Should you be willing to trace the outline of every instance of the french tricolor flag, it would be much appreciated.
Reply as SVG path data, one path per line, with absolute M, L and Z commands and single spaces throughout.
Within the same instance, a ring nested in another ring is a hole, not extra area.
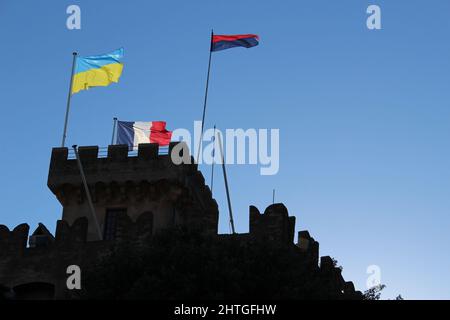
M 130 146 L 130 149 L 137 149 L 138 145 L 142 143 L 156 143 L 160 146 L 165 146 L 169 145 L 171 138 L 173 132 L 166 130 L 166 121 L 138 122 L 118 121 L 117 134 L 117 144 L 125 144 Z

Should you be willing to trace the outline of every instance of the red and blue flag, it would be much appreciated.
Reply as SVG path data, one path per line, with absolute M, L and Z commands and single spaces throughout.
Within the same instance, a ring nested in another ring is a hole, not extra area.
M 242 47 L 249 48 L 259 45 L 259 36 L 254 34 L 245 34 L 243 35 L 212 35 L 211 44 L 211 51 L 218 51 L 227 49 L 235 47 Z

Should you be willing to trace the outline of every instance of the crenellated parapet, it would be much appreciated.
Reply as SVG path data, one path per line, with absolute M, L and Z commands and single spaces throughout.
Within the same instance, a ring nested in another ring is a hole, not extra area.
M 122 183 L 129 181 L 148 181 L 171 180 L 183 183 L 185 177 L 197 172 L 197 165 L 193 164 L 183 164 L 177 165 L 173 163 L 169 155 L 158 155 L 158 144 L 139 144 L 137 156 L 128 156 L 130 148 L 126 145 L 110 145 L 108 148 L 107 156 L 103 158 L 99 158 L 99 146 L 83 146 L 78 148 L 78 152 L 87 178 L 89 183 L 95 183 L 100 181 L 106 184 L 111 182 Z M 58 191 L 60 187 L 67 184 L 78 185 L 81 183 L 79 170 L 75 157 L 69 158 L 69 152 L 68 148 L 54 148 L 52 151 L 48 181 L 48 186 L 54 193 Z
M 44 225 L 40 224 L 29 239 L 31 240 L 33 236 L 49 237 L 48 241 L 37 240 L 32 247 L 27 245 L 29 227 L 25 224 L 20 225 L 10 232 L 6 226 L 0 226 L 0 283 L 10 288 L 18 288 L 24 284 L 43 282 L 53 285 L 57 288 L 56 297 L 61 298 L 69 298 L 71 293 L 66 288 L 65 283 L 67 276 L 67 266 L 76 265 L 83 269 L 91 266 L 97 261 L 99 257 L 110 252 L 113 247 L 123 242 L 135 244 L 148 242 L 153 234 L 153 215 L 150 211 L 139 216 L 137 221 L 133 221 L 125 213 L 119 214 L 116 224 L 116 230 L 117 236 L 114 240 L 88 241 L 88 219 L 84 217 L 77 218 L 72 225 L 63 220 L 58 220 L 55 237 L 48 233 Z
M 360 299 L 362 298 L 362 293 L 359 291 L 355 291 L 354 284 L 350 281 L 345 281 L 342 275 L 342 267 L 336 266 L 336 261 L 328 256 L 324 256 L 320 258 L 320 273 L 321 280 L 323 285 L 328 288 L 330 292 L 340 292 L 344 294 L 341 298 Z
M 325 288 L 332 295 L 339 294 L 336 296 L 330 296 L 331 299 L 341 298 L 358 299 L 362 298 L 361 292 L 356 291 L 352 282 L 346 282 L 342 275 L 342 268 L 337 266 L 335 260 L 328 256 L 320 257 L 320 264 L 319 261 L 319 243 L 305 230 L 298 232 L 298 243 L 294 246 L 295 217 L 289 216 L 287 208 L 282 204 L 273 204 L 266 208 L 263 214 L 254 206 L 250 206 L 250 231 L 247 238 L 245 234 L 239 235 L 244 242 L 249 239 L 266 240 L 289 246 L 293 246 L 298 254 L 298 264 L 299 268 L 308 272 L 312 280 L 313 278 L 317 279 L 318 283 Z
M 0 283 L 17 293 L 21 299 L 21 292 L 29 292 L 29 283 L 40 282 L 55 288 L 54 297 L 61 299 L 77 298 L 66 286 L 67 272 L 67 267 L 73 265 L 79 266 L 83 270 L 93 267 L 101 258 L 121 243 L 134 246 L 149 244 L 154 234 L 154 213 L 149 211 L 141 214 L 137 219 L 133 219 L 124 212 L 118 212 L 116 218 L 113 238 L 99 241 L 89 241 L 89 220 L 85 217 L 79 217 L 72 223 L 62 220 L 57 222 L 55 238 L 44 225 L 40 224 L 30 237 L 30 247 L 26 246 L 29 229 L 28 225 L 24 224 L 17 227 L 11 231 L 5 226 L 0 226 Z M 220 241 L 239 241 L 250 248 L 255 245 L 259 245 L 255 241 L 265 240 L 275 243 L 279 246 L 286 246 L 291 248 L 300 277 L 307 277 L 310 282 L 321 289 L 331 299 L 361 299 L 361 292 L 355 290 L 353 283 L 344 280 L 341 268 L 336 266 L 335 260 L 328 256 L 321 257 L 318 265 L 319 249 L 319 243 L 312 238 L 308 231 L 299 231 L 298 236 L 298 244 L 293 243 L 295 222 L 294 217 L 290 217 L 285 206 L 281 204 L 275 204 L 267 208 L 262 215 L 255 207 L 250 207 L 250 233 L 246 234 L 224 235 L 217 236 Z M 194 176 L 193 179 L 202 179 Z M 32 241 L 32 237 L 38 237 Z
M 250 231 L 252 237 L 288 244 L 293 243 L 295 228 L 295 216 L 289 216 L 287 208 L 283 204 L 280 203 L 274 204 L 266 208 L 264 214 L 261 214 L 257 208 L 253 206 L 250 206 Z
M 0 256 L 10 255 L 19 256 L 23 255 L 23 253 L 27 245 L 28 236 L 29 232 L 29 228 L 28 224 L 21 224 L 16 227 L 10 232 L 9 228 L 3 225 L 0 225 Z
M 310 265 L 317 266 L 319 262 L 319 242 L 315 241 L 313 237 L 311 237 L 308 231 L 304 230 L 299 232 L 298 233 L 298 239 L 297 246 L 304 254 Z

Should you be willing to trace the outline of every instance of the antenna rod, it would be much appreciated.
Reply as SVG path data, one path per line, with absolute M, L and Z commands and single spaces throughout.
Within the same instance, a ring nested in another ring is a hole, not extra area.
M 115 143 L 116 131 L 117 123 L 117 119 L 118 121 L 117 117 L 114 117 L 113 120 L 113 129 L 112 134 L 111 145 L 114 145 Z
M 215 149 L 216 141 L 215 143 L 216 133 L 216 125 L 214 125 L 213 143 L 212 160 L 211 177 L 211 181 L 210 185 L 211 189 L 211 194 L 213 194 L 213 190 L 214 174 L 215 155 Z
M 232 234 L 236 234 L 235 229 L 233 217 L 232 210 L 230 195 L 228 184 L 224 155 L 222 145 L 222 140 L 221 136 L 220 131 L 217 131 L 217 132 L 219 147 L 222 159 L 222 166 L 225 184 L 227 199 L 228 204 L 229 214 L 230 223 L 232 231 Z
M 99 237 L 99 240 L 102 240 L 102 234 L 97 218 L 93 204 L 86 178 L 82 164 L 78 154 L 77 145 L 73 145 L 72 147 L 73 147 L 76 158 L 80 172 L 88 202 L 93 219 L 96 226 Z

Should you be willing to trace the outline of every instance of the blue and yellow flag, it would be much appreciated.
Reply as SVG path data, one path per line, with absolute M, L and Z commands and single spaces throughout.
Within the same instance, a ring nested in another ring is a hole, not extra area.
M 117 83 L 122 73 L 123 67 L 121 61 L 124 55 L 123 48 L 121 48 L 110 53 L 102 55 L 77 58 L 74 73 L 72 89 L 72 94 L 76 93 L 82 90 L 86 90 L 91 87 L 104 86 L 108 86 L 113 82 Z

